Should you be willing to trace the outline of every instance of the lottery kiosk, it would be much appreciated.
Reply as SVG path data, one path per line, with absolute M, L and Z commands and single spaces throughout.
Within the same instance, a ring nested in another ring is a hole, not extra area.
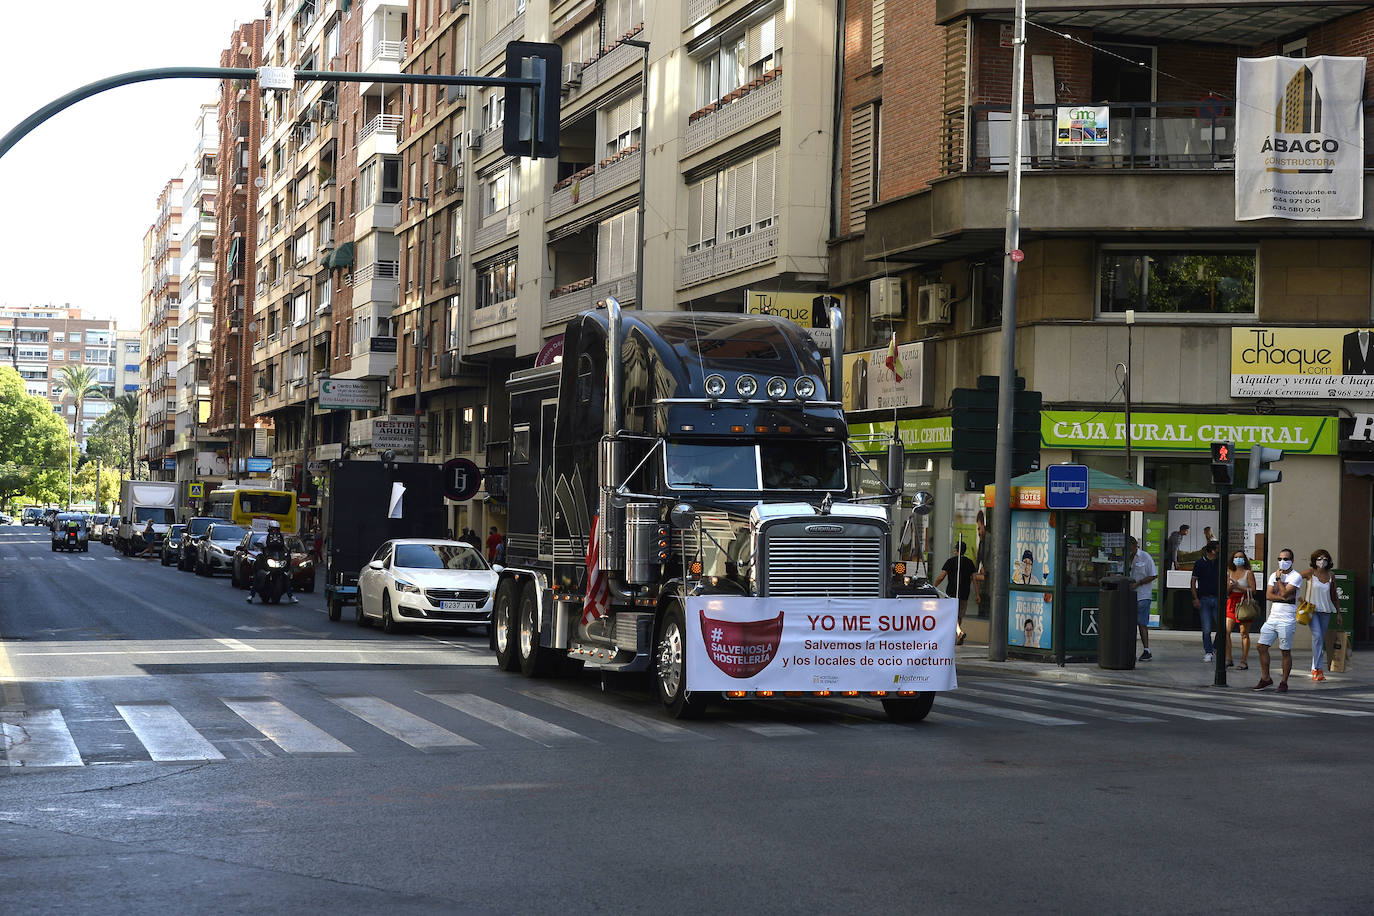
M 1125 574 L 1126 539 L 1130 531 L 1129 512 L 1156 512 L 1156 491 L 1081 465 L 1054 465 L 1011 480 L 1010 569 L 1008 627 L 1008 651 L 1011 656 L 1059 662 L 1097 660 L 1099 627 L 1098 606 L 1103 581 Z M 995 486 L 985 488 L 986 507 L 995 507 Z

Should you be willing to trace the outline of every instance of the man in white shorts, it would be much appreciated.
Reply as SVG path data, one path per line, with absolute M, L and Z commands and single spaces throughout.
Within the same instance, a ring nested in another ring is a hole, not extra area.
M 1278 569 L 1267 578 L 1266 597 L 1270 602 L 1268 613 L 1258 638 L 1258 654 L 1262 673 L 1258 684 L 1252 689 L 1258 691 L 1274 685 L 1270 675 L 1270 661 L 1269 648 L 1277 639 L 1282 656 L 1282 678 L 1277 687 L 1277 692 L 1288 692 L 1288 679 L 1292 665 L 1292 642 L 1296 627 L 1296 597 L 1302 582 L 1302 576 L 1293 569 L 1293 552 L 1285 547 L 1278 555 Z

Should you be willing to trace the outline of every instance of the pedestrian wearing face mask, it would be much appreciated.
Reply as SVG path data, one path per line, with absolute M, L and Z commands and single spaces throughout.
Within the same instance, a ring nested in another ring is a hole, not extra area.
M 1250 647 L 1250 635 L 1251 621 L 1237 619 L 1237 608 L 1241 600 L 1254 594 L 1257 588 L 1255 577 L 1248 558 L 1243 550 L 1234 550 L 1231 559 L 1231 565 L 1228 569 L 1228 592 L 1226 610 L 1226 640 L 1225 651 L 1227 668 L 1234 667 L 1231 635 L 1234 629 L 1239 629 L 1241 636 L 1242 661 L 1237 670 L 1247 670 Z
M 1277 687 L 1278 692 L 1287 692 L 1292 663 L 1292 642 L 1296 627 L 1296 605 L 1299 587 L 1303 584 L 1302 574 L 1293 569 L 1294 554 L 1288 547 L 1278 553 L 1278 570 L 1268 576 L 1265 596 L 1270 602 L 1268 614 L 1260 632 L 1258 650 L 1262 674 L 1254 690 L 1258 691 L 1274 685 L 1270 675 L 1270 658 L 1269 647 L 1277 641 L 1281 652 L 1281 679 Z
M 1310 584 L 1307 598 L 1315 607 L 1309 626 L 1312 635 L 1313 655 L 1311 679 L 1318 682 L 1326 680 L 1324 672 L 1325 658 L 1325 639 L 1333 614 L 1341 624 L 1340 613 L 1333 596 L 1333 559 L 1327 550 L 1319 548 L 1310 555 L 1310 568 L 1301 574 Z

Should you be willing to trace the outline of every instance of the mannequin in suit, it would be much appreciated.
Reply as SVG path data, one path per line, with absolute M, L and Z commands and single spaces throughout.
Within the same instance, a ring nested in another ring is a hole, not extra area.
M 1342 360 L 1342 375 L 1367 375 L 1374 374 L 1374 334 L 1368 329 L 1361 329 L 1349 333 L 1343 337 Z

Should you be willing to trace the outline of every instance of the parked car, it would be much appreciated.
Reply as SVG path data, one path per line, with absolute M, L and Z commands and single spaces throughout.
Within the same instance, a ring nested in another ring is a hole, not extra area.
M 195 569 L 199 548 L 199 543 L 210 526 L 218 522 L 223 524 L 223 520 L 212 517 L 192 517 L 186 521 L 184 529 L 178 540 L 179 553 L 177 559 L 177 565 L 180 570 L 187 571 Z
M 103 537 L 103 533 L 110 517 L 108 514 L 94 514 L 90 516 L 89 537 L 90 541 L 98 541 Z
M 197 575 L 212 576 L 219 572 L 231 572 L 234 550 L 247 531 L 244 527 L 218 520 L 208 526 L 204 536 L 197 541 L 197 551 L 194 568 Z
M 100 540 L 102 544 L 109 545 L 113 545 L 114 536 L 117 531 L 120 519 L 119 514 L 111 514 L 108 518 L 106 523 L 102 529 L 100 535 Z
M 489 564 L 479 550 L 468 544 L 452 540 L 398 539 L 385 542 L 359 574 L 356 614 L 358 625 L 366 625 L 371 617 L 379 619 L 386 632 L 395 632 L 401 625 L 409 623 L 437 623 L 489 627 L 492 619 L 493 597 L 500 567 Z
M 9 515 L 4 513 L 0 513 L 0 525 L 9 525 L 14 522 L 14 518 Z
M 231 572 L 231 581 L 235 588 L 248 589 L 256 571 L 256 564 L 266 538 L 267 531 L 255 530 L 246 533 L 234 551 Z M 290 568 L 292 588 L 296 591 L 314 592 L 315 588 L 315 565 L 313 553 L 299 537 L 287 536 L 285 540 L 290 556 Z
M 81 513 L 60 513 L 56 515 L 52 528 L 51 543 L 53 553 L 59 550 L 87 552 L 89 548 L 89 536 L 88 517 Z
M 39 525 L 43 523 L 44 517 L 44 510 L 40 507 L 32 506 L 23 508 L 21 515 L 21 526 L 34 525 Z
M 159 551 L 161 566 L 170 566 L 176 559 L 180 552 L 180 539 L 187 526 L 183 524 L 175 524 L 169 528 L 167 535 L 161 542 Z

